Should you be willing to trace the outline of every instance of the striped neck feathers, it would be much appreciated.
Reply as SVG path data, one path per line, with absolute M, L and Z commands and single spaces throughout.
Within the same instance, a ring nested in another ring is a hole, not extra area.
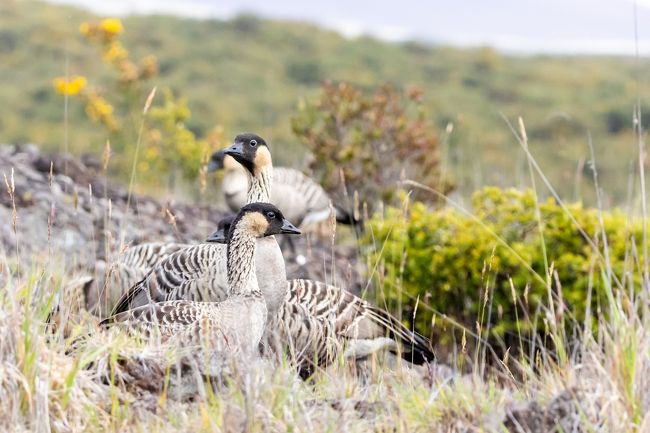
M 240 226 L 246 224 L 240 220 L 234 230 L 229 241 L 227 248 L 227 268 L 228 290 L 228 295 L 248 295 L 252 294 L 261 296 L 257 278 L 255 271 L 256 267 L 255 261 L 256 241 L 256 237 Z
M 247 194 L 247 204 L 258 202 L 263 202 L 267 203 L 270 202 L 271 188 L 273 173 L 273 169 L 271 165 L 268 165 L 264 167 L 256 170 L 254 175 L 249 174 L 249 188 Z

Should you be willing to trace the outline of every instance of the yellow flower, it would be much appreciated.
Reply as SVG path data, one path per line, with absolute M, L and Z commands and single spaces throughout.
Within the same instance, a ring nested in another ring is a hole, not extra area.
M 113 107 L 104 99 L 98 96 L 95 96 L 90 99 L 87 107 L 89 116 L 95 120 L 99 120 L 103 117 L 112 115 L 113 111 Z
M 58 77 L 53 80 L 53 85 L 57 93 L 64 95 L 73 96 L 78 94 L 86 87 L 87 81 L 85 77 L 81 76 L 73 76 L 68 78 L 62 77 Z
M 160 154 L 159 150 L 154 146 L 150 146 L 146 149 L 145 154 L 145 159 L 148 160 L 154 160 L 158 158 L 159 158 Z
M 113 116 L 113 106 L 102 97 L 94 93 L 88 95 L 86 110 L 87 115 L 93 120 L 101 123 L 111 130 L 115 130 L 117 128 L 117 124 Z
M 89 23 L 87 22 L 83 22 L 79 27 L 79 32 L 83 35 L 87 37 L 90 35 L 93 30 L 93 29 Z
M 101 21 L 99 25 L 102 31 L 108 35 L 113 36 L 117 35 L 123 32 L 123 26 L 120 19 L 115 18 L 106 18 Z
M 128 57 L 128 52 L 122 45 L 119 41 L 111 42 L 107 49 L 104 51 L 103 56 L 104 60 L 109 63 L 121 61 Z

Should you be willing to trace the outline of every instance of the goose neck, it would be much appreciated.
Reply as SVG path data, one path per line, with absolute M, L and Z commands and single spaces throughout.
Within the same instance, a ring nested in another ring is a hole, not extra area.
M 266 167 L 261 169 L 257 169 L 252 176 L 249 172 L 250 180 L 247 198 L 247 203 L 262 202 L 270 202 L 271 186 L 273 171 L 271 166 Z
M 228 289 L 229 295 L 241 295 L 254 294 L 261 295 L 255 271 L 256 267 L 255 262 L 256 238 L 242 230 L 235 229 L 227 246 L 227 267 Z

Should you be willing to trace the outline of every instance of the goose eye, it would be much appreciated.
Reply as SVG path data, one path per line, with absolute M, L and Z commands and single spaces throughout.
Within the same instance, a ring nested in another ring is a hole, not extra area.
M 269 211 L 267 214 L 268 219 L 275 219 L 276 216 L 274 212 L 273 211 Z
M 253 147 L 254 147 L 258 144 L 256 140 L 255 139 L 251 139 L 253 140 L 250 140 L 249 144 Z

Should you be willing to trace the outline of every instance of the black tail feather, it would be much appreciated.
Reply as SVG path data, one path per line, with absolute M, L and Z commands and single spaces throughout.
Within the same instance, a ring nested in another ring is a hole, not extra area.
M 364 221 L 360 218 L 355 217 L 354 213 L 347 210 L 341 206 L 337 204 L 332 204 L 335 210 L 336 216 L 336 221 L 341 224 L 362 227 Z
M 118 302 L 113 308 L 109 316 L 114 316 L 118 314 L 129 310 L 133 308 L 132 304 L 136 297 L 144 291 L 143 285 L 149 274 L 148 274 L 134 285 L 125 293 L 121 297 Z
M 387 332 L 387 336 L 400 343 L 402 349 L 400 354 L 403 359 L 414 364 L 420 365 L 436 361 L 430 340 L 422 335 L 405 327 L 399 320 L 381 309 L 372 307 L 370 311 L 372 318 L 384 328 Z

